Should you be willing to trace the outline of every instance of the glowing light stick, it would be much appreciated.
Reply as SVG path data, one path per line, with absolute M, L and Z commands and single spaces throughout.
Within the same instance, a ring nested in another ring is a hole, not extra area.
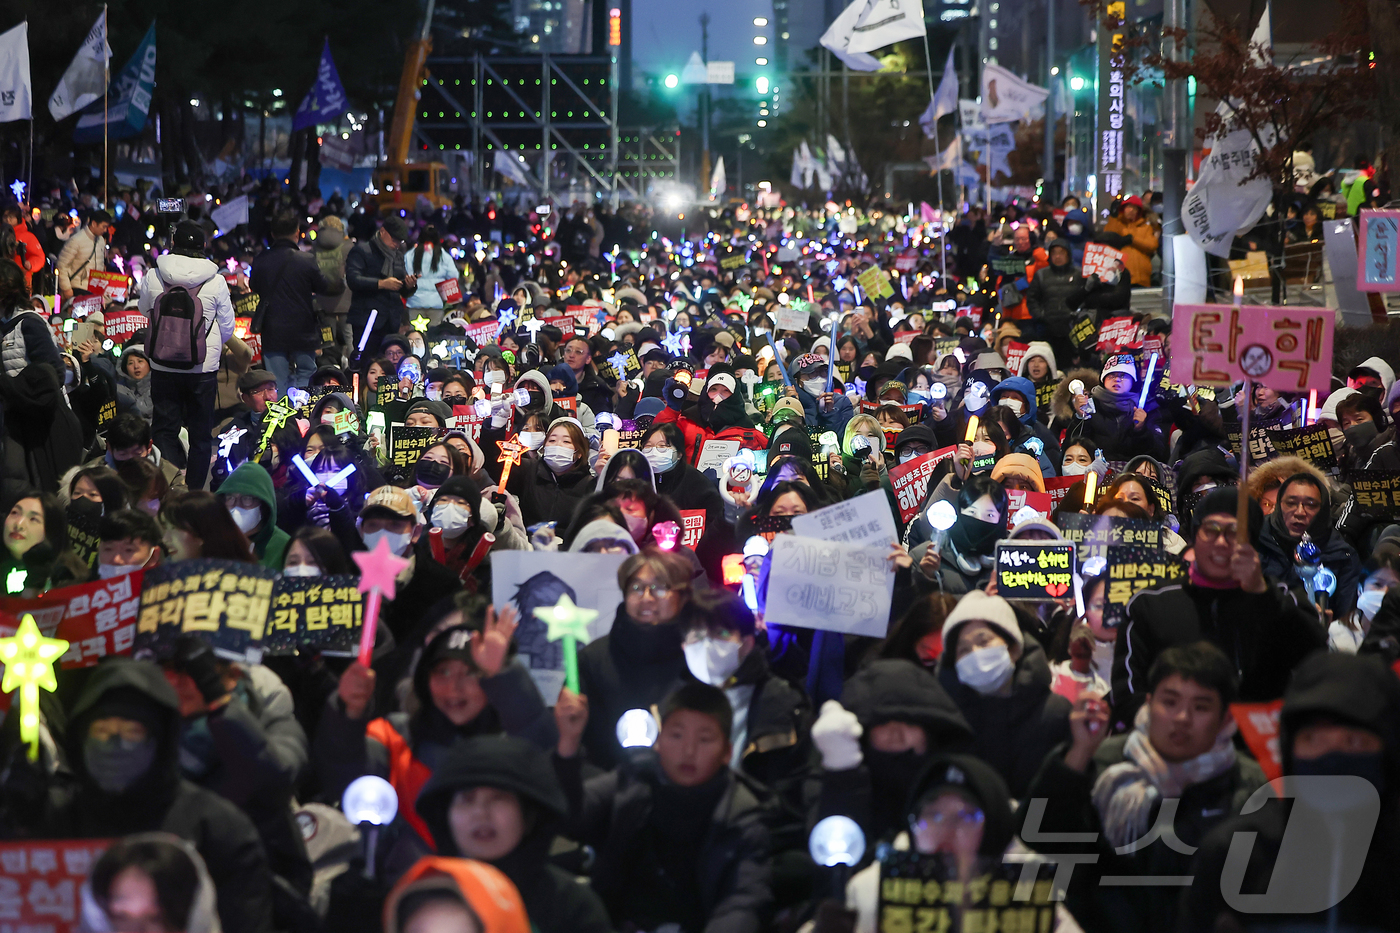
M 566 592 L 554 606 L 534 609 L 535 616 L 547 624 L 547 640 L 552 641 L 561 641 L 566 685 L 571 692 L 578 693 L 580 689 L 577 658 L 577 644 L 580 639 L 588 640 L 588 623 L 598 616 L 598 611 L 576 606 Z
M 831 329 L 831 344 L 829 348 L 829 358 L 828 375 L 826 385 L 826 390 L 828 393 L 832 392 L 834 383 L 834 373 L 837 354 L 837 346 L 839 323 L 839 319 L 833 319 Z
M 378 309 L 372 309 L 366 324 L 357 348 L 358 352 L 362 354 L 365 350 L 366 344 L 376 322 L 378 314 Z
M 527 448 L 519 441 L 518 437 L 500 442 L 501 454 L 497 461 L 503 465 L 500 479 L 497 487 L 504 492 L 512 467 L 520 464 L 522 456 Z
M 368 667 L 372 658 L 381 603 L 384 596 L 394 600 L 397 574 L 409 565 L 409 561 L 394 554 L 390 551 L 387 539 L 381 539 L 373 551 L 358 551 L 351 554 L 362 573 L 357 587 L 360 592 L 367 594 L 358 658 L 361 664 Z
M 1085 484 L 1084 505 L 1087 507 L 1092 507 L 1095 497 L 1098 478 L 1097 473 L 1091 470 L 1085 474 Z
M 9 694 L 18 688 L 20 692 L 20 725 L 21 739 L 28 747 L 27 753 L 31 761 L 38 761 L 40 716 L 39 705 L 39 688 L 54 692 L 57 687 L 53 663 L 67 651 L 70 642 L 60 639 L 47 638 L 40 633 L 32 615 L 26 612 L 14 637 L 0 639 L 0 659 L 6 667 L 0 689 Z

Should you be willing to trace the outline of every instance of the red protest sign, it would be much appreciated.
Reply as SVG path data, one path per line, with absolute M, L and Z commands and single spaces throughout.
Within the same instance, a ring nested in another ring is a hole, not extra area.
M 1007 490 L 1008 505 L 1007 512 L 1007 526 L 1009 530 L 1012 526 L 1013 520 L 1020 509 L 1028 507 L 1041 514 L 1048 516 L 1051 510 L 1051 498 L 1049 494 L 1034 491 L 1018 490 Z
M 953 456 L 957 450 L 955 445 L 934 451 L 899 465 L 889 470 L 889 478 L 899 511 L 901 523 L 908 524 L 916 514 L 925 497 L 930 478 L 938 463 Z
M 1138 324 L 1130 317 L 1115 317 L 1105 321 L 1099 332 L 1097 349 L 1102 352 L 1116 352 L 1122 349 L 1134 347 L 1138 344 L 1137 334 Z
M 241 340 L 252 349 L 253 353 L 252 363 L 258 363 L 262 361 L 261 344 L 261 335 L 249 333 L 252 318 L 244 317 L 236 317 L 234 336 Z
M 102 271 L 93 271 L 89 273 L 88 286 L 88 291 L 95 295 L 100 295 L 104 302 L 126 302 L 129 290 L 130 278 L 125 274 Z
M 682 545 L 693 550 L 698 544 L 704 533 L 706 514 L 705 509 L 694 509 L 692 510 L 681 510 L 684 526 L 684 533 L 682 541 Z
M 1230 705 L 1230 711 L 1246 744 L 1254 754 L 1261 768 L 1269 780 L 1279 779 L 1283 774 L 1280 750 L 1279 719 L 1283 701 L 1279 699 L 1270 702 L 1256 703 L 1234 703 Z
M 0 598 L 0 627 L 12 634 L 24 614 L 32 614 L 42 633 L 69 641 L 70 646 L 61 659 L 61 666 L 66 669 L 94 666 L 103 657 L 113 654 L 128 654 L 132 648 L 139 611 L 143 571 L 138 571 L 121 577 L 55 589 L 33 598 Z
M 1019 375 L 1022 363 L 1029 348 L 1029 344 L 1012 341 L 1008 341 L 1003 355 L 1006 363 L 1006 370 L 1013 375 Z
M 453 414 L 448 426 L 450 429 L 464 432 L 475 442 L 479 443 L 483 419 L 476 411 L 474 405 L 455 405 L 452 410 Z
M 1172 378 L 1179 384 L 1216 385 L 1226 386 L 1247 378 L 1279 391 L 1305 392 L 1313 388 L 1324 394 L 1330 389 L 1335 313 L 1328 308 L 1204 305 L 1177 305 L 1174 310 L 1171 340 Z
M 1056 509 L 1065 497 L 1069 489 L 1083 478 L 1082 476 L 1047 477 L 1044 481 L 1046 492 L 1050 499 L 1050 511 Z
M 112 310 L 104 315 L 104 327 L 106 336 L 117 344 L 122 344 L 140 330 L 147 327 L 149 322 L 145 315 L 138 310 L 133 309 Z
M 895 268 L 898 272 L 905 273 L 913 271 L 916 267 L 918 260 L 917 254 L 910 253 L 897 256 L 894 261 Z
M 66 310 L 71 317 L 78 319 L 86 318 L 89 314 L 102 311 L 105 306 L 105 302 L 101 295 L 89 295 L 81 297 L 77 297 L 67 300 Z
M 111 840 L 82 839 L 78 840 L 36 840 L 0 843 L 0 929 L 10 933 L 70 933 L 79 929 L 82 910 L 81 890 L 96 861 L 111 844 Z
M 555 396 L 553 400 L 559 406 L 570 413 L 570 415 L 577 416 L 577 398 L 573 396 L 569 396 L 565 397 Z
M 920 336 L 921 332 L 912 330 L 899 333 L 894 335 L 896 343 L 905 344 L 910 344 L 916 337 Z
M 482 346 L 496 343 L 497 332 L 500 324 L 494 320 L 488 320 L 469 325 L 465 329 L 466 336 L 470 337 L 478 346 Z
M 1102 277 L 1106 273 L 1115 272 L 1123 257 L 1122 251 L 1101 243 L 1087 243 L 1084 248 L 1082 274 L 1086 277 L 1092 274 L 1097 274 Z
M 445 305 L 457 304 L 461 301 L 462 295 L 459 280 L 455 278 L 450 279 L 438 282 L 435 286 L 438 293 Z

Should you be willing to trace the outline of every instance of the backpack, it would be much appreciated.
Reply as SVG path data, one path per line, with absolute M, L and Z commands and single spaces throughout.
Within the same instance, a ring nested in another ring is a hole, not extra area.
M 152 310 L 145 351 L 152 362 L 173 369 L 190 370 L 202 365 L 205 359 L 207 337 L 213 326 L 212 320 L 207 328 L 203 326 L 203 305 L 197 293 L 204 283 L 192 291 L 182 285 L 168 285 L 157 298 Z

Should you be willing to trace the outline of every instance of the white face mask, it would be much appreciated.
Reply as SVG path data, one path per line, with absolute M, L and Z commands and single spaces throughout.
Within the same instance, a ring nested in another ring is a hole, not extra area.
M 258 527 L 262 520 L 262 513 L 260 508 L 247 508 L 231 506 L 228 510 L 239 528 L 245 535 L 250 534 Z
M 543 460 L 554 472 L 561 472 L 573 465 L 575 458 L 575 453 L 572 447 L 553 446 L 543 448 Z
M 899 462 L 903 464 L 924 455 L 916 450 L 907 450 L 899 453 Z
M 984 696 L 997 692 L 1011 677 L 1014 667 L 1006 645 L 995 645 L 973 651 L 956 662 L 956 671 L 960 681 Z
M 995 453 L 996 449 L 994 443 L 980 441 L 976 441 L 970 446 L 975 457 L 984 457 Z
M 504 385 L 505 380 L 505 373 L 501 371 L 489 371 L 483 374 L 483 382 L 490 386 Z
M 685 643 L 683 649 L 687 665 L 693 675 L 702 682 L 718 687 L 722 686 L 737 670 L 740 664 L 739 652 L 742 645 L 736 641 L 707 638 Z
M 364 540 L 367 550 L 374 551 L 381 540 L 386 540 L 390 551 L 395 555 L 402 556 L 411 544 L 412 533 L 396 533 L 386 529 L 373 532 L 364 535 Z
M 820 378 L 804 380 L 802 384 L 804 389 L 810 394 L 817 397 L 826 391 L 826 381 Z
M 999 405 L 1011 409 L 1019 418 L 1024 412 L 1025 405 L 1018 400 L 1006 398 L 999 400 Z
M 1082 224 L 1076 223 L 1067 224 L 1067 230 L 1070 236 L 1078 236 L 1083 230 Z
M 538 450 L 543 444 L 546 436 L 544 432 L 521 432 L 519 435 L 519 440 L 527 449 L 534 450 Z
M 665 473 L 674 467 L 678 458 L 677 453 L 673 448 L 656 448 L 643 450 L 643 454 L 651 466 L 654 473 Z
M 100 579 L 111 579 L 130 574 L 139 570 L 143 569 L 142 565 L 123 565 L 99 564 L 98 569 Z
M 294 577 L 315 577 L 323 575 L 321 570 L 317 565 L 304 564 L 285 567 L 283 571 L 283 576 Z
M 435 508 L 432 516 L 434 525 L 442 529 L 445 536 L 456 537 L 462 534 L 472 523 L 472 517 L 470 511 L 464 506 L 454 503 L 446 503 Z
M 639 541 L 644 537 L 650 526 L 648 520 L 645 516 L 625 515 L 624 518 L 630 533 L 634 541 Z
M 1062 475 L 1067 476 L 1080 476 L 1086 474 L 1089 468 L 1087 465 L 1076 462 L 1069 462 L 1062 465 Z
M 1361 593 L 1357 600 L 1357 608 L 1368 621 L 1373 619 L 1380 608 L 1387 591 L 1369 590 Z
M 442 400 L 442 391 L 441 387 L 431 386 L 426 388 L 425 389 L 425 398 L 432 400 Z
M 425 349 L 425 345 L 420 341 L 410 341 L 410 348 L 414 356 L 422 357 L 426 356 Z

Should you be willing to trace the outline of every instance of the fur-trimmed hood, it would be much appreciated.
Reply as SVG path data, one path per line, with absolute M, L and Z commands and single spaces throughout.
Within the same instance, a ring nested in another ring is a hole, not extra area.
M 1052 415 L 1058 420 L 1067 421 L 1075 417 L 1071 395 L 1068 387 L 1070 383 L 1077 379 L 1084 381 L 1086 395 L 1101 384 L 1098 371 L 1086 368 L 1078 368 L 1069 371 L 1060 382 L 1053 397 L 1051 404 Z

